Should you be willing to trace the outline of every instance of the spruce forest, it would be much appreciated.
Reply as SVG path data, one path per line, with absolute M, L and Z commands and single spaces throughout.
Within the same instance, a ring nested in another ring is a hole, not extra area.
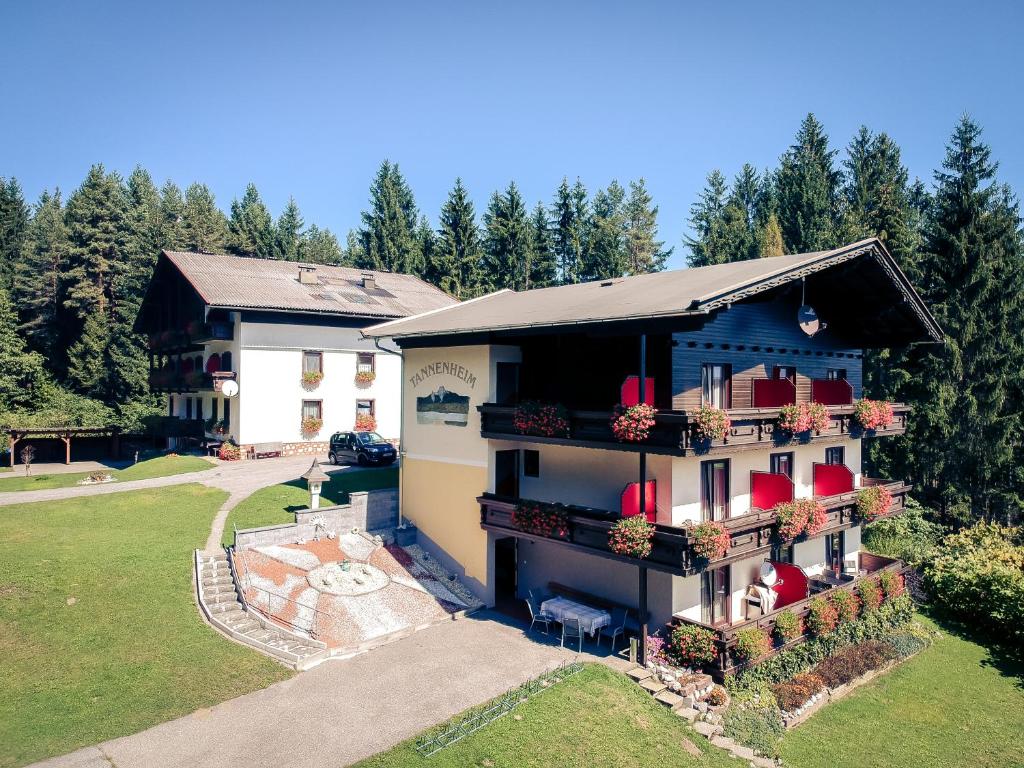
M 514 182 L 493 193 L 478 216 L 469 190 L 457 178 L 434 222 L 416 206 L 414 193 L 396 164 L 384 160 L 373 180 L 359 228 L 348 233 L 343 245 L 329 229 L 306 223 L 293 199 L 275 219 L 251 183 L 225 214 L 206 185 L 195 183 L 183 190 L 170 180 L 160 186 L 140 167 L 125 178 L 96 164 L 74 192 L 47 191 L 31 204 L 14 178 L 0 178 L 0 423 L 22 425 L 120 426 L 134 432 L 159 409 L 147 386 L 148 360 L 144 339 L 132 331 L 134 319 L 160 249 L 195 250 L 414 273 L 462 300 L 503 288 L 519 290 L 662 270 L 673 249 L 658 239 L 657 206 L 642 179 L 591 191 L 566 176 L 549 199 L 529 205 Z M 731 181 L 715 169 L 691 209 L 685 255 L 691 266 L 827 249 L 870 236 L 882 238 L 947 333 L 945 343 L 869 352 L 865 359 L 865 395 L 915 405 L 909 434 L 869 444 L 865 470 L 874 476 L 910 479 L 923 499 L 950 523 L 979 518 L 1013 522 L 1024 514 L 1024 397 L 1020 373 L 1024 368 L 1024 242 L 1017 198 L 997 177 L 998 165 L 977 124 L 965 116 L 955 127 L 930 182 L 910 178 L 898 146 L 888 135 L 863 128 L 840 150 L 814 115 L 808 115 L 773 169 L 742 165 Z

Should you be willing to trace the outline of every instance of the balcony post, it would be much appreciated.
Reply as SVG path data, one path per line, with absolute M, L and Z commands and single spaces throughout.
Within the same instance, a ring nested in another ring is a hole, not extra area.
M 647 646 L 648 628 L 648 598 L 647 594 L 648 578 L 648 569 L 644 566 L 639 566 L 638 601 L 640 641 L 640 665 L 646 667 L 648 650 Z
M 648 616 L 647 601 L 647 567 L 639 566 L 639 586 L 640 656 L 641 665 L 646 666 L 647 658 Z M 639 508 L 641 517 L 646 520 L 646 452 L 641 449 L 639 453 Z M 640 334 L 640 341 L 639 402 L 642 404 L 646 402 L 646 334 Z

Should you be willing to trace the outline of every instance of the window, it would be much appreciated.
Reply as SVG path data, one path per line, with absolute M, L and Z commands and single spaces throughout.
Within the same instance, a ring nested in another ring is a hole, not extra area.
M 322 352 L 316 351 L 304 351 L 302 362 L 302 373 L 323 373 L 322 361 Z
M 356 370 L 359 373 L 371 373 L 375 372 L 375 353 L 370 353 L 361 352 L 357 353 Z
M 787 379 L 795 384 L 796 378 L 796 368 L 793 366 L 773 366 L 772 378 L 778 380 Z
M 777 474 L 784 474 L 792 479 L 793 475 L 793 459 L 794 455 L 791 451 L 784 453 L 776 453 L 770 455 L 770 472 Z
M 725 567 L 703 572 L 701 586 L 701 619 L 703 623 L 713 625 L 727 622 L 730 592 L 729 581 L 729 567 Z
M 195 417 L 197 421 L 203 421 L 203 398 L 200 396 L 196 398 L 196 412 Z
M 302 400 L 302 418 L 305 419 L 309 418 L 322 419 L 322 400 Z
M 731 365 L 726 364 L 704 363 L 702 367 L 702 398 L 703 404 L 712 406 L 717 408 L 726 409 L 731 407 Z
M 539 477 L 539 451 L 535 450 L 523 450 L 523 474 L 527 477 Z
M 701 462 L 701 490 L 702 520 L 723 520 L 729 517 L 729 460 L 713 460 Z
M 231 403 L 230 399 L 224 399 L 223 416 L 223 420 L 226 426 L 230 428 L 231 409 L 230 407 Z
M 356 416 L 364 415 L 373 416 L 375 413 L 375 400 L 370 399 L 368 400 L 356 400 Z
M 846 369 L 827 369 L 826 374 L 826 380 L 847 380 L 847 373 Z
M 175 400 L 173 396 L 169 396 L 168 401 L 168 415 L 172 417 L 175 415 L 174 409 L 175 405 Z
M 793 564 L 794 560 L 793 544 L 782 545 L 784 544 L 773 544 L 771 552 L 771 560 L 778 562 Z
M 845 532 L 840 531 L 835 533 L 829 534 L 824 537 L 825 545 L 825 560 L 826 568 L 835 572 L 837 571 L 841 573 L 845 548 Z
M 232 355 L 230 351 L 226 351 L 221 354 L 221 371 L 233 371 L 232 362 Z
M 192 419 L 192 397 L 185 397 L 185 418 L 188 420 Z
M 211 399 L 211 419 L 215 424 L 218 420 L 219 402 L 218 398 L 215 397 Z
M 825 463 L 831 465 L 838 465 L 845 464 L 845 448 L 841 446 L 831 447 L 825 449 Z

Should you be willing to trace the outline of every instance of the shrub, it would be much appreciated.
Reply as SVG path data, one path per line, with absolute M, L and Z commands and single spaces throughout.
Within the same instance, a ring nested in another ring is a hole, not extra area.
M 768 654 L 772 647 L 770 635 L 764 630 L 757 628 L 751 628 L 737 631 L 737 643 L 735 649 L 736 656 L 742 662 L 750 662 L 758 659 Z
M 356 415 L 354 427 L 355 431 L 364 432 L 374 432 L 377 428 L 377 424 L 374 414 L 360 413 Z
M 943 535 L 943 527 L 929 521 L 925 516 L 926 511 L 915 499 L 907 498 L 906 509 L 900 515 L 877 521 L 865 526 L 863 533 L 863 544 L 868 551 L 886 556 L 898 558 L 912 565 L 919 565 L 931 559 Z
M 731 542 L 731 538 L 723 525 L 715 521 L 706 521 L 699 524 L 692 529 L 691 534 L 694 540 L 693 547 L 694 554 L 698 557 L 707 561 L 718 559 L 725 556 L 728 551 Z
M 863 488 L 858 491 L 856 504 L 858 516 L 865 521 L 871 522 L 888 513 L 892 505 L 892 495 L 886 487 L 881 485 L 875 485 Z
M 559 505 L 529 500 L 521 500 L 512 513 L 512 525 L 520 530 L 537 536 L 563 538 L 568 535 L 568 512 Z
M 694 437 L 699 440 L 724 440 L 728 436 L 731 425 L 731 420 L 726 410 L 711 406 L 703 405 L 692 415 Z
M 728 700 L 728 695 L 723 687 L 716 684 L 703 700 L 710 706 L 717 707 L 725 705 Z
M 818 664 L 813 672 L 831 688 L 837 688 L 872 670 L 880 668 L 897 656 L 891 645 L 875 640 L 870 640 L 842 648 Z
M 568 437 L 570 432 L 567 409 L 559 404 L 547 404 L 534 401 L 525 401 L 515 408 L 514 421 L 514 427 L 518 433 L 552 437 Z
M 832 592 L 828 598 L 835 610 L 839 622 L 849 622 L 853 621 L 858 617 L 860 605 L 860 600 L 853 592 L 843 589 L 839 589 Z
M 885 401 L 876 401 L 865 398 L 857 401 L 854 406 L 853 418 L 864 430 L 873 430 L 891 425 L 894 420 L 894 415 L 892 405 Z
M 794 639 L 802 635 L 804 630 L 803 620 L 794 613 L 790 611 L 786 611 L 779 614 L 775 619 L 774 634 L 779 641 L 784 643 Z
M 813 499 L 802 499 L 793 501 L 777 503 L 773 509 L 776 515 L 778 536 L 784 540 L 789 540 L 805 534 L 811 536 L 816 534 L 827 524 L 827 514 L 821 504 Z
M 924 649 L 928 645 L 928 641 L 916 634 L 911 632 L 896 632 L 887 637 L 885 641 L 892 648 L 894 653 L 901 658 L 905 658 L 913 655 Z
M 241 456 L 239 446 L 229 441 L 221 443 L 218 452 L 218 457 L 224 461 L 234 461 L 239 460 Z
M 934 603 L 949 614 L 977 625 L 1001 638 L 1019 643 L 1024 637 L 1024 537 L 1020 528 L 1010 528 L 992 524 L 981 523 L 945 537 L 940 544 L 933 560 L 925 569 L 925 587 L 935 599 Z
M 779 430 L 793 434 L 800 434 L 812 431 L 820 432 L 828 428 L 831 421 L 827 407 L 820 403 L 809 403 L 791 404 L 782 407 L 778 421 Z
M 676 664 L 680 666 L 694 666 L 699 667 L 712 662 L 717 658 L 717 649 L 713 632 L 705 628 L 693 624 L 681 623 L 673 628 L 668 642 L 666 651 L 669 658 Z
M 616 439 L 623 441 L 638 442 L 646 440 L 649 436 L 651 428 L 655 425 L 655 416 L 657 412 L 653 406 L 643 403 L 627 407 L 617 405 L 611 422 L 611 427 Z
M 839 620 L 837 610 L 829 600 L 819 597 L 813 599 L 809 605 L 809 613 L 805 622 L 808 630 L 813 636 L 820 637 L 828 634 L 835 630 Z
M 304 387 L 312 389 L 317 387 L 323 381 L 323 373 L 320 371 L 304 371 L 302 374 L 302 383 Z
M 647 642 L 647 660 L 661 666 L 668 666 L 671 662 L 667 655 L 666 643 L 664 639 L 657 635 L 648 635 Z
M 886 600 L 891 600 L 904 594 L 905 588 L 904 578 L 901 574 L 897 574 L 889 571 L 883 571 L 879 576 L 879 583 Z
M 323 422 L 321 418 L 313 417 L 304 417 L 301 421 L 301 431 L 304 436 L 311 436 L 317 434 L 323 426 Z
M 637 558 L 646 558 L 651 552 L 655 527 L 640 514 L 620 519 L 609 532 L 609 546 L 612 551 L 619 555 Z
M 825 683 L 819 676 L 813 673 L 800 673 L 787 682 L 780 683 L 772 686 L 772 691 L 780 708 L 786 712 L 794 712 L 804 705 L 816 694 L 825 688 Z
M 883 599 L 882 589 L 877 579 L 873 578 L 865 578 L 858 585 L 862 606 L 862 613 L 865 614 L 873 613 L 881 606 Z
M 362 385 L 367 385 L 375 381 L 376 375 L 374 371 L 360 370 L 355 373 L 355 383 Z
M 780 710 L 773 700 L 769 702 L 760 701 L 731 706 L 725 713 L 723 719 L 724 735 L 752 749 L 762 756 L 772 759 L 779 757 L 779 744 L 785 732 L 785 727 Z

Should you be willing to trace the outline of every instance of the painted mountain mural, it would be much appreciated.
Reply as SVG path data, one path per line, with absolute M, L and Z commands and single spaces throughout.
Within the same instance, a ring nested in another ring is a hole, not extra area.
M 417 422 L 421 424 L 438 424 L 465 427 L 468 422 L 469 403 L 470 397 L 446 390 L 442 385 L 435 391 L 425 396 L 417 397 Z

